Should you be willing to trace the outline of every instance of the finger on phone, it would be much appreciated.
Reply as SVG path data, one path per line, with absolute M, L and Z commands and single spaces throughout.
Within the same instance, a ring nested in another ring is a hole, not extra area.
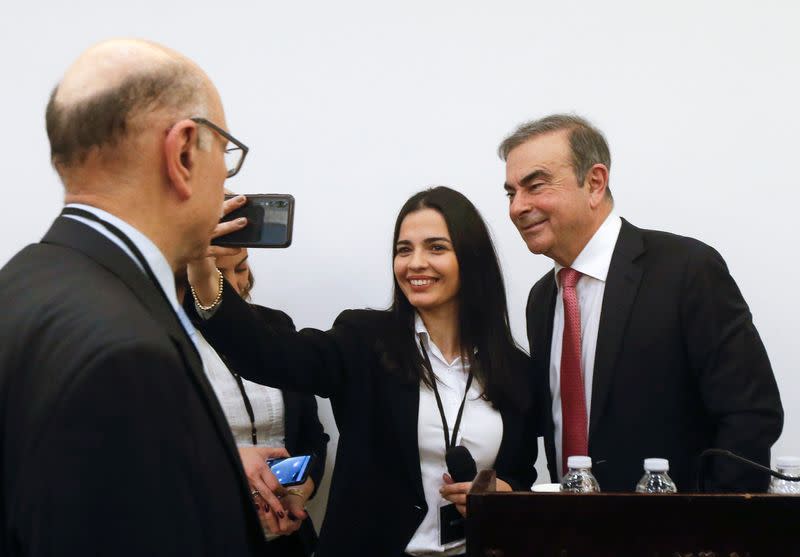
M 234 232 L 243 228 L 247 225 L 247 217 L 240 217 L 229 221 L 219 222 L 213 229 L 211 237 L 213 239 Z
M 286 493 L 286 488 L 280 484 L 278 480 L 269 468 L 266 467 L 260 471 L 260 478 L 263 483 L 269 487 L 270 491 L 278 497 L 283 497 Z
M 226 215 L 245 204 L 246 202 L 246 197 L 243 195 L 238 195 L 235 197 L 231 198 L 224 201 L 223 206 L 223 215 Z

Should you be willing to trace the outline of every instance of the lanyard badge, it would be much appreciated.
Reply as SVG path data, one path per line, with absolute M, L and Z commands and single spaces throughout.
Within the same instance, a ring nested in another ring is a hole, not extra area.
M 453 450 L 455 445 L 462 418 L 467 396 L 473 380 L 473 372 L 470 370 L 465 390 L 458 412 L 451 437 L 442 401 L 438 390 L 436 377 L 433 371 L 431 362 L 424 345 L 421 333 L 419 339 L 423 358 L 424 366 L 427 372 L 437 404 L 442 422 L 445 444 L 446 454 Z M 447 504 L 439 507 L 439 536 L 441 545 L 445 545 L 465 539 L 465 518 L 457 511 L 455 504 Z M 463 481 L 459 479 L 453 478 L 457 481 Z

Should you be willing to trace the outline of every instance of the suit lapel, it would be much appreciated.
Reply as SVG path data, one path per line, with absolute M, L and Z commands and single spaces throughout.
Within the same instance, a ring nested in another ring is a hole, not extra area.
M 549 469 L 553 482 L 557 480 L 555 461 L 554 428 L 552 416 L 552 394 L 550 388 L 550 367 L 554 312 L 557 292 L 554 274 L 552 270 L 536 284 L 532 290 L 528 303 L 528 328 L 529 346 L 536 372 L 534 379 L 539 382 L 534 386 L 539 396 L 537 400 L 541 407 L 540 412 L 540 420 L 544 427 L 542 433 L 544 437 L 546 455 Z
M 171 307 L 167 303 L 158 289 L 128 255 L 123 252 L 118 246 L 90 227 L 71 218 L 59 217 L 43 238 L 42 243 L 62 245 L 81 252 L 103 267 L 122 281 L 148 310 L 157 322 L 163 326 L 168 334 L 190 353 L 187 358 L 193 365 L 202 368 L 200 358 Z M 192 347 L 186 346 L 187 342 Z
M 230 429 L 215 395 L 206 377 L 200 356 L 172 308 L 164 298 L 159 289 L 120 248 L 97 231 L 86 225 L 68 217 L 58 217 L 43 239 L 43 243 L 60 245 L 79 251 L 116 276 L 126 285 L 170 337 L 183 359 L 187 374 L 197 390 L 203 403 L 211 417 L 221 443 L 236 469 L 241 467 L 238 452 L 233 442 Z M 242 489 L 247 491 L 248 502 L 250 498 L 245 483 L 241 481 Z
M 606 282 L 599 325 L 593 376 L 591 411 L 589 433 L 590 445 L 593 433 L 596 429 L 605 407 L 612 382 L 615 365 L 624 339 L 624 335 L 642 276 L 642 267 L 635 261 L 644 251 L 643 239 L 640 231 L 622 218 L 622 226 L 612 257 Z
M 371 365 L 380 372 L 375 378 L 380 394 L 377 404 L 385 405 L 380 414 L 386 412 L 388 417 L 385 434 L 390 439 L 397 458 L 402 460 L 402 469 L 408 472 L 404 475 L 408 482 L 407 488 L 414 493 L 417 500 L 421 502 L 425 501 L 421 474 L 418 435 L 418 419 L 420 399 L 420 382 L 407 379 L 399 370 L 399 364 L 389 355 L 401 348 L 393 343 L 407 335 L 408 331 L 396 324 L 395 320 L 387 315 L 386 319 L 368 333 L 372 340 L 368 341 L 374 348 L 370 351 L 377 357 Z
M 535 357 L 542 370 L 548 370 L 551 356 L 553 321 L 556 297 L 557 292 L 552 271 L 543 280 L 539 288 L 532 292 L 528 310 L 530 317 L 528 324 L 529 343 L 532 357 Z
M 396 436 L 397 452 L 404 461 L 404 469 L 409 471 L 410 487 L 420 501 L 425 501 L 421 474 L 418 437 L 419 385 L 391 377 L 387 382 L 386 389 L 389 412 L 394 426 L 393 430 Z

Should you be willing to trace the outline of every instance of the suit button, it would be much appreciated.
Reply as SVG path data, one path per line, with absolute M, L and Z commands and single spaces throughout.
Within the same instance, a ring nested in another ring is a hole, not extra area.
M 420 511 L 422 511 L 422 507 L 419 505 L 414 505 L 414 509 L 419 512 Z

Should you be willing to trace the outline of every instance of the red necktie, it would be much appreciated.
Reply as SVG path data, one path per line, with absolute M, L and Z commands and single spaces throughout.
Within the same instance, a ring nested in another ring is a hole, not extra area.
M 563 290 L 564 322 L 560 374 L 560 383 L 562 418 L 562 474 L 567 472 L 567 460 L 569 456 L 588 456 L 587 416 L 584 385 L 581 367 L 581 335 L 580 312 L 576 291 L 576 285 L 581 276 L 580 272 L 570 268 L 564 268 L 559 271 L 559 277 Z

